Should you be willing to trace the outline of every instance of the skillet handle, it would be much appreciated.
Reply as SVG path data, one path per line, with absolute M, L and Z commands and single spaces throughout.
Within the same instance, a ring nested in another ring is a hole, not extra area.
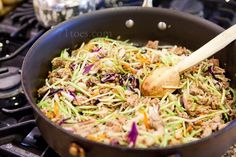
M 86 155 L 85 150 L 80 146 L 76 143 L 74 142 L 73 141 L 69 147 L 69 151 L 68 149 L 70 155 L 74 157 L 85 157 Z
M 142 6 L 143 7 L 153 7 L 153 0 L 144 0 Z

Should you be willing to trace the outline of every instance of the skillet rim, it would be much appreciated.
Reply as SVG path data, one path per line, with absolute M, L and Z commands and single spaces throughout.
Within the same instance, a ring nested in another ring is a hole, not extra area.
M 198 140 L 186 143 L 175 145 L 163 147 L 158 146 L 146 148 L 132 148 L 124 146 L 114 146 L 107 144 L 106 144 L 99 142 L 95 142 L 87 139 L 79 135 L 71 133 L 72 132 L 67 131 L 60 126 L 57 125 L 45 116 L 37 106 L 35 102 L 32 100 L 27 91 L 27 83 L 24 78 L 28 75 L 27 74 L 24 69 L 26 68 L 30 58 L 34 53 L 34 48 L 39 46 L 41 41 L 42 41 L 50 34 L 54 33 L 58 30 L 65 26 L 65 27 L 79 19 L 84 18 L 82 19 L 92 16 L 100 16 L 104 14 L 109 14 L 111 15 L 118 12 L 125 12 L 127 11 L 139 9 L 139 11 L 145 12 L 149 12 L 156 13 L 161 12 L 167 14 L 173 14 L 178 17 L 188 19 L 198 23 L 201 23 L 208 26 L 209 27 L 219 33 L 225 30 L 221 27 L 209 21 L 199 17 L 189 14 L 173 10 L 161 8 L 152 8 L 130 7 L 121 7 L 119 8 L 113 8 L 105 9 L 82 15 L 75 17 L 56 26 L 49 30 L 40 37 L 31 47 L 27 53 L 24 59 L 22 66 L 21 80 L 23 89 L 27 99 L 30 104 L 35 112 L 48 123 L 60 131 L 70 136 L 74 139 L 75 143 L 77 141 L 82 141 L 95 146 L 106 147 L 108 147 L 112 149 L 116 149 L 124 151 L 162 151 L 175 150 L 181 148 L 203 143 L 212 138 L 219 136 L 223 133 L 227 133 L 227 130 L 229 130 L 236 125 L 236 119 L 232 121 L 224 128 L 204 138 L 202 138 Z M 36 124 L 37 122 L 37 117 L 36 119 Z

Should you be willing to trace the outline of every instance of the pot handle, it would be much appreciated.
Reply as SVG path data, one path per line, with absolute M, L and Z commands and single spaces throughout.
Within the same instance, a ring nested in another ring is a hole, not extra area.
M 76 143 L 74 142 L 73 141 L 69 147 L 69 151 L 68 149 L 70 155 L 74 157 L 85 157 L 86 155 L 84 148 L 83 148 Z
M 143 7 L 153 7 L 153 0 L 144 0 L 142 6 Z

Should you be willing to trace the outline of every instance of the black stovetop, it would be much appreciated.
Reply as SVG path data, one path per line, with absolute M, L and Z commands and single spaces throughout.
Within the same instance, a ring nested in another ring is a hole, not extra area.
M 33 112 L 26 99 L 22 91 L 20 80 L 20 69 L 25 55 L 32 44 L 47 30 L 40 25 L 35 17 L 31 0 L 26 0 L 10 13 L 0 20 L 0 43 L 3 43 L 3 47 L 0 46 L 0 157 L 7 157 L 5 156 L 14 157 L 59 157 L 47 144 L 42 137 L 37 127 L 33 116 Z M 236 1 L 234 0 L 227 1 L 221 0 L 154 0 L 154 6 L 158 7 L 174 9 L 196 15 L 207 19 L 225 28 L 227 28 L 236 23 Z M 101 0 L 97 2 L 97 9 L 101 9 L 110 7 L 131 6 L 140 6 L 143 2 L 139 0 Z M 236 156 L 234 149 L 236 147 L 232 147 L 223 157 Z

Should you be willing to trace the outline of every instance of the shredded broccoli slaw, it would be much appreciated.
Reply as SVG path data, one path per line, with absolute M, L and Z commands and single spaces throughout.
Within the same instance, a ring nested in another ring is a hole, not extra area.
M 235 92 L 229 85 L 229 81 L 224 74 L 225 70 L 219 67 L 219 61 L 213 58 L 202 62 L 198 65 L 193 67 L 181 75 L 181 82 L 178 88 L 172 93 L 167 93 L 163 98 L 142 96 L 139 87 L 145 77 L 157 68 L 164 66 L 172 66 L 176 64 L 191 53 L 191 51 L 181 47 L 173 46 L 159 46 L 157 42 L 149 41 L 147 45 L 142 47 L 138 47 L 127 41 L 121 41 L 108 38 L 94 38 L 86 44 L 84 43 L 77 49 L 71 52 L 67 49 L 63 50 L 60 56 L 52 59 L 52 71 L 50 71 L 43 87 L 38 90 L 39 99 L 38 106 L 47 117 L 65 129 L 88 139 L 95 141 L 113 145 L 120 145 L 132 147 L 140 147 L 145 148 L 155 146 L 159 146 L 164 147 L 170 145 L 174 145 L 193 141 L 205 137 L 222 128 L 229 122 L 234 119 L 235 105 Z

